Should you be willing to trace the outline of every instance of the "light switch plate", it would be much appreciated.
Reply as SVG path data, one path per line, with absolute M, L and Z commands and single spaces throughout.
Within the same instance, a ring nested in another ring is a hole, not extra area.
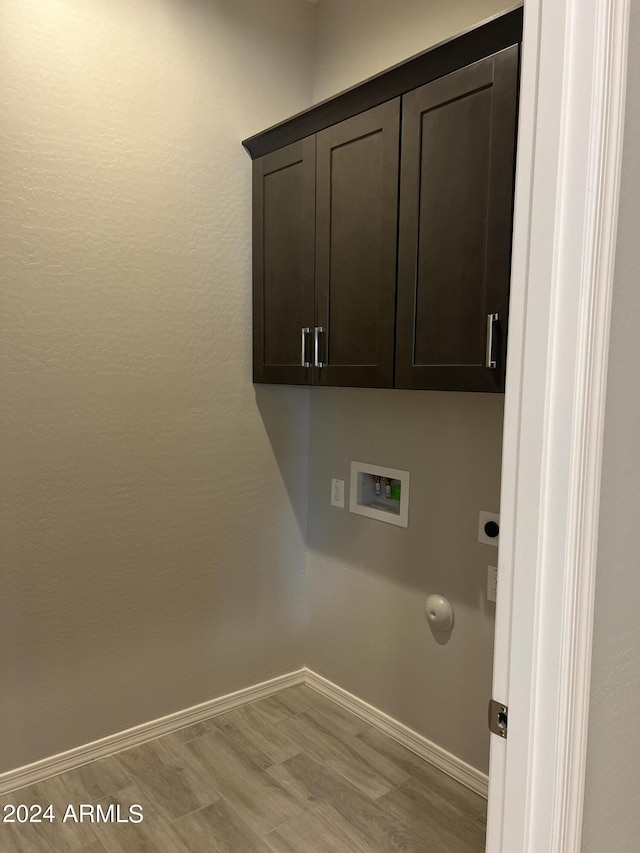
M 485 511 L 480 511 L 479 514 L 478 537 L 478 542 L 496 547 L 499 546 L 499 536 L 491 537 L 486 534 L 485 529 L 485 525 L 489 522 L 495 522 L 499 527 L 499 514 Z
M 331 484 L 331 505 L 341 508 L 344 508 L 344 480 L 340 479 L 332 479 Z

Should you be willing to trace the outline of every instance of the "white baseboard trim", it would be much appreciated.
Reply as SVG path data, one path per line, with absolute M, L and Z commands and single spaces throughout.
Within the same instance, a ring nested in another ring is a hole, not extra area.
M 305 683 L 309 686 L 388 735 L 426 761 L 475 792 L 486 798 L 488 794 L 488 776 L 432 742 L 426 738 L 390 716 L 309 669 L 305 668 Z
M 385 733 L 426 761 L 481 795 L 487 797 L 488 777 L 479 771 L 390 716 L 309 669 L 304 668 L 290 673 L 174 713 L 22 767 L 0 774 L 0 794 L 10 792 L 156 738 L 233 709 L 277 693 L 289 687 L 305 684 Z
M 269 696 L 289 687 L 305 683 L 306 675 L 304 668 L 290 673 L 206 702 L 202 703 L 87 744 L 16 769 L 0 774 L 0 795 L 26 786 L 169 733 L 246 704 Z

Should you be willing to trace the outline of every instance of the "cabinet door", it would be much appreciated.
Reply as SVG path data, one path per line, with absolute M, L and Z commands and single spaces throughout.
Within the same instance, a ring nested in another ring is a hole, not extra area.
M 254 161 L 253 170 L 253 316 L 254 382 L 309 384 L 312 378 L 311 362 L 314 309 L 315 163 L 315 137 L 310 137 L 285 147 Z
M 318 341 L 319 360 L 324 366 L 314 368 L 314 384 L 325 385 L 391 387 L 393 382 L 399 138 L 400 99 L 395 99 L 324 130 L 317 135 L 316 220 L 316 326 L 323 328 Z
M 473 391 L 504 391 L 511 242 L 517 95 L 518 47 L 514 46 L 408 93 L 403 99 L 403 110 L 398 275 L 398 312 L 396 362 L 396 387 Z

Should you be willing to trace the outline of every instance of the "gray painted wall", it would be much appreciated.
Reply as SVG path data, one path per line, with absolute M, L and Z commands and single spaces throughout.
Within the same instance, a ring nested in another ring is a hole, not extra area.
M 512 7 L 511 3 L 500 0 L 392 0 L 319 0 L 316 6 L 313 97 L 315 102 L 324 99 L 440 42 L 458 34 L 484 20 Z
M 485 600 L 487 565 L 495 565 L 496 549 L 477 543 L 477 510 L 498 511 L 503 407 L 502 396 L 453 393 L 313 389 L 310 400 L 310 449 L 307 666 L 405 723 L 476 768 L 487 771 L 489 740 L 485 710 L 490 697 L 495 605 Z M 322 0 L 316 5 L 314 99 L 321 100 L 503 10 L 506 4 L 488 0 L 390 3 L 386 0 Z M 409 470 L 411 475 L 410 525 L 406 530 L 330 507 L 330 478 L 345 478 L 347 493 L 351 459 Z M 448 597 L 455 608 L 455 625 L 447 644 L 439 644 L 429 629 L 423 610 L 425 596 L 435 591 Z
M 602 481 L 587 770 L 582 850 L 586 853 L 601 853 L 608 850 L 629 853 L 638 849 L 640 834 L 640 724 L 640 454 L 637 446 L 640 435 L 640 387 L 637 368 L 640 363 L 640 252 L 638 248 L 638 200 L 640 193 L 640 2 L 632 0 L 623 163 L 609 360 Z
M 477 510 L 498 510 L 503 398 L 493 395 L 405 391 L 316 389 L 311 399 L 307 666 L 398 719 L 473 766 L 487 771 L 489 733 L 486 724 L 486 707 L 490 695 L 495 604 L 486 601 L 486 565 L 495 565 L 496 548 L 477 543 Z M 395 527 L 330 506 L 330 478 L 346 479 L 347 493 L 351 459 L 411 471 L 409 528 Z M 437 592 L 449 598 L 455 608 L 455 625 L 446 643 L 440 644 L 427 625 L 423 606 L 426 595 Z
M 0 534 L 0 771 L 7 770 L 300 667 L 304 661 L 304 580 L 307 480 L 307 391 L 285 388 L 264 389 L 257 400 L 251 381 L 250 161 L 239 140 L 310 104 L 313 6 L 300 0 L 195 0 L 161 3 L 149 0 L 4 0 L 0 38 L 0 229 L 3 259 L 0 271 L 0 467 L 2 471 Z
M 163 4 L 150 0 L 89 0 L 84 3 L 8 0 L 3 5 L 0 81 L 2 105 L 0 178 L 8 190 L 0 200 L 3 241 L 0 400 L 3 501 L 0 511 L 0 772 L 302 666 L 305 659 L 305 536 L 310 498 L 308 662 L 313 668 L 397 717 L 480 769 L 486 769 L 485 705 L 490 685 L 493 608 L 484 598 L 485 573 L 495 551 L 475 543 L 477 508 L 497 509 L 502 399 L 483 395 L 251 387 L 250 163 L 237 141 L 502 9 L 498 2 L 321 0 L 315 7 L 301 0 L 224 0 Z M 350 459 L 408 467 L 412 474 L 412 526 L 405 532 L 329 508 L 330 476 L 347 478 Z M 433 590 L 450 596 L 456 609 L 456 627 L 447 645 L 438 645 L 423 618 L 422 599 Z

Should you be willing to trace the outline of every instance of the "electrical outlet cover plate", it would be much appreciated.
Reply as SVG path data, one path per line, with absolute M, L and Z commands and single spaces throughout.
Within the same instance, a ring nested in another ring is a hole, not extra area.
M 499 534 L 495 537 L 489 537 L 485 532 L 485 525 L 489 522 L 494 522 L 499 525 L 499 514 L 485 511 L 480 511 L 479 514 L 478 537 L 478 542 L 496 547 L 499 547 Z

